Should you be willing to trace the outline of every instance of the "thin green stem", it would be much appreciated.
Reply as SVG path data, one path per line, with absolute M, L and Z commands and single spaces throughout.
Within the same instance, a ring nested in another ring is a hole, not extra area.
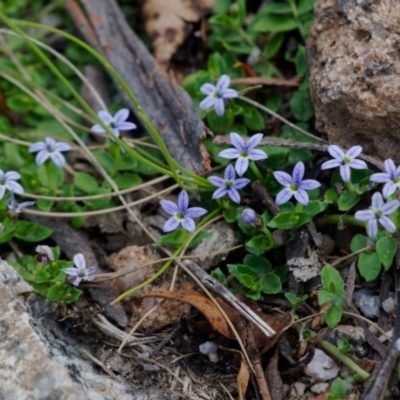
M 131 295 L 137 291 L 142 289 L 151 283 L 165 272 L 174 261 L 177 256 L 185 249 L 190 241 L 196 236 L 199 229 L 210 220 L 216 216 L 222 210 L 218 208 L 212 212 L 199 223 L 196 231 L 189 235 L 187 237 L 184 241 L 172 255 L 170 259 L 153 275 L 148 279 L 140 284 L 129 290 L 123 293 L 114 300 L 113 303 L 114 304 L 118 302 Z
M 261 174 L 257 166 L 254 161 L 251 161 L 250 164 L 250 168 L 253 172 L 260 183 L 263 183 L 264 181 L 264 179 Z
M 272 116 L 278 119 L 287 125 L 296 130 L 309 137 L 319 141 L 322 142 L 326 143 L 327 142 L 323 139 L 318 137 L 306 131 L 292 123 L 287 120 L 278 114 L 257 102 L 246 97 L 240 96 L 238 98 L 243 101 L 254 106 L 255 107 Z
M 341 223 L 343 225 L 350 225 L 354 226 L 363 227 L 365 228 L 366 224 L 365 221 L 361 221 L 354 218 L 354 216 L 345 215 L 337 214 L 329 214 L 331 215 L 326 215 L 317 219 L 315 223 L 316 227 L 320 228 L 329 225 L 333 225 Z
M 45 165 L 46 175 L 50 189 L 55 190 L 56 190 L 52 177 L 50 166 L 50 161 L 46 161 L 44 167 Z
M 333 345 L 329 342 L 324 340 L 320 342 L 321 347 L 322 347 L 328 352 L 339 360 L 351 370 L 356 373 L 359 378 L 363 380 L 367 380 L 370 376 L 370 374 L 364 370 L 356 363 L 345 354 L 339 350 L 336 346 Z
M 288 0 L 293 16 L 296 21 L 298 25 L 298 27 L 302 36 L 304 37 L 306 32 L 304 26 L 299 17 L 297 6 L 295 1 L 293 0 Z

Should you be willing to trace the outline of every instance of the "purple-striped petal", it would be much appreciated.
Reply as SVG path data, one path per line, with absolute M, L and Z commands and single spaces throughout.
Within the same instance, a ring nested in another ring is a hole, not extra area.
M 236 172 L 237 172 L 239 176 L 241 176 L 247 171 L 249 163 L 248 158 L 239 157 L 236 162 L 235 166 Z
M 123 122 L 119 124 L 118 125 L 118 129 L 122 131 L 127 131 L 137 129 L 137 125 L 131 122 Z
M 342 178 L 344 182 L 346 182 L 350 181 L 351 171 L 349 165 L 345 164 L 347 165 L 341 165 L 340 168 L 340 172 L 341 178 Z
M 54 138 L 50 137 L 46 137 L 45 140 L 45 142 L 48 148 L 53 148 L 57 142 L 56 142 Z
M 115 124 L 118 125 L 119 125 L 127 120 L 129 116 L 129 110 L 125 108 L 120 110 L 119 110 L 114 117 Z
M 393 233 L 396 231 L 396 227 L 392 220 L 386 216 L 382 216 L 379 218 L 379 222 L 385 230 L 391 233 Z
M 240 196 L 238 192 L 235 188 L 230 188 L 227 192 L 232 201 L 239 204 L 240 202 Z
M 362 151 L 362 147 L 360 146 L 352 146 L 346 153 L 346 157 L 353 159 L 360 155 Z
M 0 200 L 4 197 L 6 190 L 7 189 L 3 186 L 0 186 Z
M 294 168 L 293 173 L 293 183 L 297 186 L 300 184 L 304 176 L 305 168 L 304 163 L 300 161 L 301 162 L 298 162 Z
M 358 169 L 366 169 L 368 168 L 367 164 L 363 161 L 358 159 L 354 159 L 348 164 L 351 168 Z
M 68 267 L 70 268 L 66 268 L 62 269 L 63 272 L 70 276 L 75 277 L 77 276 L 79 272 L 77 268 L 73 267 Z
M 318 181 L 310 179 L 306 179 L 308 180 L 303 180 L 298 187 L 299 190 L 312 190 L 317 188 L 321 186 L 321 185 Z
M 232 144 L 235 148 L 241 152 L 244 151 L 244 150 L 246 146 L 244 141 L 242 137 L 238 134 L 234 132 L 231 132 L 230 135 L 230 140 Z
M 335 145 L 332 145 L 328 146 L 328 151 L 331 156 L 336 159 L 342 161 L 345 155 L 343 151 L 339 146 Z
M 263 150 L 257 149 L 251 149 L 248 154 L 249 154 L 249 159 L 254 161 L 259 160 L 267 159 L 268 157 L 268 156 Z
M 207 178 L 212 184 L 218 187 L 222 187 L 226 184 L 223 182 L 225 182 L 223 178 L 216 176 L 211 176 Z
M 92 280 L 94 278 L 93 274 L 96 272 L 96 267 L 94 266 L 90 266 L 92 267 L 88 267 L 87 270 L 86 269 L 88 275 L 92 275 L 92 276 L 87 276 L 86 279 L 88 280 Z
M 357 211 L 354 216 L 357 220 L 364 221 L 370 220 L 370 219 L 374 218 L 374 212 L 371 210 L 360 210 L 362 211 Z
M 222 98 L 218 98 L 214 100 L 216 101 L 215 102 L 214 107 L 215 111 L 218 116 L 223 116 L 225 111 L 225 108 L 224 101 Z
M 293 195 L 293 192 L 288 189 L 289 188 L 284 188 L 283 190 L 279 192 L 276 198 L 276 204 L 279 205 L 283 204 L 289 201 Z
M 334 159 L 324 162 L 321 166 L 321 168 L 322 170 L 334 168 L 338 167 L 342 165 L 342 161 L 340 160 Z
M 298 190 L 298 191 L 294 193 L 294 196 L 297 201 L 305 206 L 307 206 L 309 201 L 309 197 L 306 191 L 301 189 Z
M 212 199 L 216 199 L 225 196 L 226 193 L 227 195 L 228 190 L 225 186 L 217 189 L 213 194 Z
M 39 166 L 43 164 L 43 163 L 47 161 L 47 160 L 50 156 L 49 152 L 46 150 L 42 150 L 41 152 L 40 150 L 38 154 L 37 152 L 36 161 L 37 166 Z
M 380 210 L 383 206 L 384 204 L 383 199 L 381 193 L 377 192 L 373 194 L 371 204 L 372 205 L 372 209 L 376 210 Z
M 77 253 L 73 258 L 74 265 L 79 269 L 84 268 L 86 268 L 86 262 L 84 257 L 82 253 Z
M 22 186 L 18 183 L 12 180 L 10 180 L 6 182 L 5 187 L 16 194 L 23 194 L 24 192 L 24 190 Z
M 369 220 L 367 224 L 367 233 L 370 238 L 375 238 L 377 234 L 378 226 L 376 218 L 373 218 Z
M 232 165 L 228 165 L 225 170 L 224 175 L 225 180 L 229 181 L 233 181 L 235 178 L 235 170 L 233 166 Z
M 387 173 L 375 173 L 370 176 L 370 181 L 378 183 L 384 183 L 390 181 L 391 181 L 391 176 Z
M 65 166 L 65 157 L 59 152 L 53 152 L 55 153 L 50 153 L 50 156 L 52 160 L 57 167 L 62 168 Z
M 106 124 L 108 124 L 112 122 L 113 120 L 113 118 L 109 112 L 104 110 L 102 110 L 97 113 L 100 119 Z
M 199 207 L 191 207 L 186 210 L 185 216 L 193 218 L 197 218 L 202 216 L 207 213 L 207 210 L 203 208 Z
M 187 192 L 184 190 L 182 190 L 178 198 L 178 208 L 180 212 L 183 212 L 187 210 L 189 203 L 189 198 Z
M 17 180 L 21 178 L 21 176 L 18 172 L 14 171 L 10 171 L 4 174 L 4 178 L 6 181 L 11 180 Z
M 177 205 L 171 201 L 169 200 L 161 200 L 160 203 L 161 206 L 164 211 L 171 215 L 174 215 L 179 210 Z
M 218 91 L 221 91 L 228 88 L 230 84 L 230 78 L 228 75 L 224 74 L 218 80 L 218 81 L 216 85 L 216 89 L 217 87 Z
M 54 150 L 61 151 L 59 152 L 65 151 L 69 151 L 73 148 L 68 143 L 60 142 L 56 142 L 54 146 Z
M 388 174 L 392 177 L 394 177 L 396 172 L 396 167 L 392 159 L 388 159 L 384 161 L 385 168 Z
M 183 228 L 190 232 L 193 232 L 195 229 L 195 223 L 193 219 L 187 216 L 186 215 L 183 221 L 181 221 Z
M 78 276 L 73 280 L 72 284 L 75 286 L 79 286 L 79 285 L 83 278 L 79 276 Z
M 228 88 L 220 91 L 220 96 L 226 99 L 227 98 L 235 98 L 239 96 L 238 92 L 236 90 L 229 88 Z
M 251 137 L 250 137 L 246 143 L 247 150 L 249 151 L 253 149 L 258 146 L 263 137 L 263 134 L 261 133 L 257 133 L 259 134 L 255 134 Z
M 179 226 L 180 222 L 177 218 L 173 217 L 170 217 L 165 223 L 163 229 L 164 232 L 169 232 L 176 229 Z
M 30 146 L 29 151 L 30 153 L 34 153 L 39 151 L 42 150 L 46 150 L 47 148 L 47 147 L 46 143 L 42 142 L 37 142 Z
M 389 215 L 393 213 L 397 210 L 400 205 L 400 202 L 397 200 L 392 200 L 387 203 L 382 207 L 382 211 L 384 215 Z
M 216 100 L 214 97 L 208 96 L 202 100 L 199 105 L 200 110 L 204 111 L 213 107 L 214 107 L 215 101 Z
M 392 195 L 396 190 L 397 186 L 391 181 L 390 181 L 386 183 L 383 188 L 382 193 L 385 199 L 386 199 Z
M 292 184 L 293 180 L 291 176 L 285 172 L 281 171 L 275 171 L 277 172 L 273 172 L 273 174 L 275 178 L 280 184 L 284 186 L 288 186 Z
M 234 159 L 239 157 L 240 155 L 239 151 L 237 149 L 231 148 L 230 149 L 226 149 L 221 151 L 218 155 L 220 157 L 226 158 L 229 159 Z
M 200 87 L 200 91 L 204 94 L 208 95 L 213 95 L 214 93 L 217 89 L 215 86 L 209 83 L 205 83 Z
M 246 186 L 250 181 L 250 179 L 244 178 L 240 178 L 234 181 L 233 189 L 240 189 Z

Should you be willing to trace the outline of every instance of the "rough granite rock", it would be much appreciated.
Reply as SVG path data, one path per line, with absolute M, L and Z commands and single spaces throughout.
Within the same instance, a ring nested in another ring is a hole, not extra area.
M 315 7 L 315 20 L 312 26 L 307 46 L 310 69 L 311 92 L 315 109 L 317 129 L 328 136 L 329 141 L 347 148 L 353 145 L 362 145 L 366 153 L 385 159 L 389 157 L 400 163 L 400 156 L 397 150 L 400 143 L 400 0 L 317 0 Z
M 150 399 L 159 400 L 167 399 L 161 389 L 153 388 L 145 391 L 135 390 L 129 382 L 118 383 L 110 377 L 81 357 L 79 350 L 82 346 L 72 337 L 67 336 L 60 328 L 57 321 L 56 305 L 34 295 L 29 295 L 29 308 L 25 303 L 24 298 L 19 294 L 28 293 L 31 289 L 5 261 L 0 260 L 0 400 L 146 400 Z

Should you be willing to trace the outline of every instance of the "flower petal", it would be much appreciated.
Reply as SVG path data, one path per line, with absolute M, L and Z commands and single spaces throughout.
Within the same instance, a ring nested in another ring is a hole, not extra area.
M 220 96 L 225 99 L 230 98 L 235 98 L 239 96 L 238 92 L 236 90 L 229 88 L 221 90 L 220 91 Z
M 191 207 L 186 210 L 185 216 L 187 216 L 193 218 L 197 218 L 202 216 L 208 212 L 206 209 L 199 207 Z
M 218 91 L 221 91 L 228 88 L 230 84 L 230 78 L 228 75 L 224 74 L 218 80 L 218 81 L 216 85 L 216 89 L 217 87 Z
M 65 166 L 65 157 L 61 154 L 63 153 L 57 152 L 53 152 L 55 153 L 51 153 L 50 156 L 52 160 L 57 167 L 62 168 Z
M 366 169 L 368 168 L 367 164 L 363 161 L 358 159 L 354 159 L 348 164 L 351 168 L 358 169 Z
M 183 228 L 190 232 L 193 232 L 195 229 L 195 223 L 193 219 L 187 216 L 186 215 L 183 221 L 181 221 Z
M 164 232 L 169 232 L 174 230 L 179 226 L 180 222 L 177 218 L 173 217 L 170 217 L 165 223 L 163 229 Z
M 294 168 L 293 173 L 293 182 L 296 186 L 300 185 L 301 182 L 304 176 L 305 168 L 304 163 L 300 161 L 301 162 L 298 162 Z
M 253 149 L 257 146 L 258 146 L 263 137 L 263 134 L 261 133 L 257 133 L 259 134 L 255 134 L 251 137 L 250 137 L 246 143 L 247 150 L 249 151 Z
M 0 200 L 4 197 L 6 190 L 7 189 L 3 186 L 0 186 Z
M 344 182 L 346 182 L 350 181 L 350 179 L 351 173 L 350 168 L 348 164 L 344 165 L 341 165 L 340 168 L 340 172 L 341 178 L 342 178 Z
M 106 132 L 104 128 L 101 125 L 97 124 L 95 125 L 93 125 L 90 130 L 92 133 L 101 134 Z
M 370 176 L 370 181 L 380 183 L 385 183 L 391 181 L 391 176 L 387 173 L 375 173 Z
M 389 215 L 393 213 L 397 210 L 400 205 L 400 202 L 397 200 L 393 200 L 391 201 L 390 201 L 383 206 L 382 209 L 384 215 Z
M 360 155 L 362 151 L 362 147 L 360 146 L 352 146 L 346 153 L 346 157 L 353 159 Z
M 160 203 L 161 206 L 164 211 L 171 215 L 176 214 L 174 213 L 178 211 L 178 207 L 176 204 L 169 200 L 161 200 Z
M 224 179 L 220 177 L 216 176 L 211 176 L 207 178 L 212 184 L 218 187 L 222 187 L 225 186 Z
M 115 114 L 114 119 L 116 125 L 120 125 L 121 124 L 127 120 L 129 116 L 129 109 L 128 109 L 125 108 L 120 110 Z
M 237 172 L 239 176 L 241 176 L 246 172 L 248 168 L 249 162 L 248 158 L 239 157 L 236 162 L 235 166 L 236 172 Z
M 376 218 L 373 218 L 369 220 L 367 224 L 367 232 L 369 237 L 373 239 L 375 238 L 377 234 L 378 226 Z
M 61 152 L 66 151 L 70 151 L 72 148 L 72 146 L 67 143 L 63 142 L 56 142 L 54 146 L 54 150 L 60 151 Z
M 36 165 L 39 166 L 46 162 L 49 157 L 50 157 L 50 153 L 46 150 L 42 150 L 38 152 L 36 158 Z
M 225 111 L 225 108 L 224 101 L 222 98 L 218 98 L 214 100 L 216 101 L 215 102 L 214 107 L 215 111 L 218 116 L 223 116 Z
M 367 221 L 373 218 L 374 218 L 374 214 L 372 210 L 360 210 L 362 211 L 357 211 L 354 216 L 357 220 L 363 221 Z
M 5 187 L 16 194 L 23 194 L 24 192 L 24 190 L 22 186 L 18 183 L 12 180 L 10 180 L 6 182 Z
M 29 151 L 30 153 L 34 153 L 41 150 L 45 150 L 47 149 L 47 145 L 43 142 L 37 142 L 30 146 Z
M 249 159 L 254 161 L 259 160 L 267 159 L 268 157 L 268 156 L 263 150 L 257 149 L 252 149 L 248 151 L 249 157 Z
M 380 192 L 375 192 L 372 197 L 371 204 L 373 210 L 381 210 L 384 204 L 382 196 Z
M 73 267 L 68 267 L 70 268 L 66 268 L 62 269 L 63 272 L 70 276 L 75 277 L 77 276 L 79 272 L 77 268 Z
M 334 159 L 324 162 L 321 166 L 321 168 L 322 170 L 334 168 L 338 167 L 342 165 L 342 161 L 340 160 Z
M 78 276 L 73 280 L 72 284 L 75 286 L 79 286 L 80 282 L 82 281 L 82 277 Z
M 97 113 L 100 119 L 106 124 L 108 124 L 112 122 L 113 120 L 113 118 L 109 112 L 104 110 L 102 110 Z
M 200 110 L 204 111 L 213 107 L 214 107 L 215 101 L 216 100 L 214 97 L 208 96 L 202 100 L 199 105 Z
M 204 94 L 208 95 L 213 95 L 214 93 L 217 89 L 218 88 L 214 87 L 216 86 L 209 83 L 205 83 L 200 87 L 200 91 Z
M 396 190 L 397 186 L 391 181 L 390 181 L 386 183 L 383 188 L 382 193 L 385 199 L 386 199 L 392 195 Z
M 240 178 L 234 181 L 233 189 L 240 189 L 244 187 L 249 183 L 250 183 L 250 179 L 244 178 Z
M 18 172 L 14 171 L 10 171 L 6 173 L 5 172 L 4 178 L 6 181 L 11 180 L 17 180 L 21 178 L 21 176 Z
M 237 149 L 231 148 L 230 149 L 226 149 L 221 151 L 218 155 L 220 157 L 226 158 L 229 159 L 234 159 L 239 157 L 240 155 L 239 151 Z
M 277 196 L 275 201 L 277 205 L 280 205 L 285 203 L 289 201 L 293 194 L 294 193 L 287 188 L 285 188 L 279 192 Z
M 304 190 L 299 189 L 298 191 L 294 193 L 294 196 L 297 201 L 305 206 L 307 206 L 309 202 L 309 197 L 306 191 Z
M 292 184 L 293 180 L 291 176 L 287 173 L 282 171 L 274 171 L 273 174 L 275 178 L 280 184 L 284 186 L 288 186 Z
M 303 180 L 300 184 L 298 188 L 300 190 L 312 190 L 317 188 L 321 186 L 321 182 L 320 184 L 318 181 L 310 179 L 306 179 L 308 180 Z
M 96 267 L 94 266 L 90 266 L 92 267 L 88 267 L 86 270 L 88 275 L 91 275 L 95 273 L 96 271 Z M 89 277 L 91 281 L 94 277 L 95 276 L 89 276 L 85 279 L 89 279 Z
M 385 168 L 390 177 L 394 177 L 396 173 L 396 167 L 392 159 L 388 159 L 384 161 Z
M 180 212 L 184 212 L 187 210 L 189 203 L 189 198 L 187 193 L 186 190 L 182 190 L 178 198 L 178 208 Z
M 235 132 L 231 132 L 230 135 L 230 140 L 232 144 L 235 148 L 241 152 L 243 152 L 246 148 L 245 142 L 241 136 Z
M 385 230 L 391 233 L 393 233 L 396 231 L 396 227 L 392 220 L 386 216 L 381 216 L 379 219 L 379 223 L 382 225 Z
M 228 165 L 225 170 L 224 175 L 225 180 L 229 181 L 233 181 L 235 178 L 235 170 L 233 166 L 232 165 Z
M 235 188 L 229 188 L 227 192 L 232 201 L 239 204 L 240 202 L 240 196 L 238 192 Z
M 85 268 L 86 268 L 86 262 L 84 257 L 82 253 L 78 253 L 73 257 L 73 261 L 75 265 L 78 269 Z
M 127 131 L 137 129 L 137 125 L 131 122 L 123 122 L 118 124 L 118 129 L 122 131 Z
M 332 145 L 328 146 L 328 151 L 329 153 L 334 159 L 342 161 L 345 155 L 343 151 L 339 146 L 335 145 Z
M 226 193 L 227 195 L 228 189 L 224 186 L 219 188 L 213 193 L 212 199 L 216 199 L 225 196 Z

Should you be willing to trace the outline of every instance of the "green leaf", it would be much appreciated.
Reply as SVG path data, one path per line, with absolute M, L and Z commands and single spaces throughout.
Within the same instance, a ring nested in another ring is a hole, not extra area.
M 311 119 L 314 115 L 314 111 L 310 95 L 308 90 L 297 90 L 293 95 L 289 102 L 291 109 L 292 113 L 297 120 L 302 121 L 307 121 Z
M 227 73 L 227 66 L 225 60 L 221 55 L 220 53 L 214 53 L 209 57 L 208 62 L 208 69 L 211 74 L 214 78 L 215 79 L 217 79 L 222 75 Z
M 358 251 L 366 247 L 366 238 L 364 235 L 360 234 L 356 234 L 352 239 L 350 244 L 350 248 L 353 253 Z
M 254 108 L 250 107 L 252 108 L 246 108 L 244 118 L 244 122 L 247 127 L 251 130 L 256 131 L 261 131 L 265 129 L 265 123 L 264 119 L 262 115 L 259 111 Z
M 277 3 L 273 3 L 268 5 L 263 8 L 260 12 L 261 15 L 270 14 L 291 14 L 292 12 L 290 5 L 291 4 L 286 3 L 278 2 Z
M 310 200 L 308 205 L 303 208 L 303 212 L 312 216 L 313 216 L 323 211 L 327 208 L 328 204 L 325 202 L 317 200 Z
M 282 212 L 273 218 L 267 226 L 272 228 L 289 229 L 294 229 L 299 227 L 307 223 L 312 219 L 312 215 L 302 212 L 292 213 L 294 212 Z
M 38 179 L 40 183 L 44 186 L 48 188 L 54 189 L 55 188 L 59 188 L 63 185 L 64 181 L 65 174 L 64 169 L 57 167 L 54 163 L 50 161 L 46 161 L 46 163 L 38 167 L 37 172 Z M 48 171 L 50 176 L 51 182 L 49 180 Z M 47 173 L 46 168 L 49 168 Z
M 344 282 L 339 272 L 333 267 L 329 265 L 325 265 L 321 272 L 321 276 L 322 284 L 325 290 L 338 296 L 342 295 L 344 292 Z
M 368 282 L 372 281 L 378 277 L 381 270 L 381 265 L 379 257 L 376 252 L 364 252 L 360 254 L 358 261 L 358 268 L 361 275 L 364 279 Z
M 334 395 L 336 400 L 344 399 L 346 395 L 346 388 L 343 380 L 339 377 L 338 377 L 332 382 L 331 387 L 331 391 L 333 395 Z
M 231 223 L 235 222 L 237 217 L 237 211 L 235 207 L 228 207 L 223 210 L 223 215 L 226 222 Z
M 342 315 L 342 309 L 338 307 L 334 306 L 330 306 L 326 312 L 326 319 L 327 325 L 331 328 L 335 328 L 339 323 L 341 319 Z
M 338 207 L 340 211 L 347 211 L 354 207 L 359 201 L 360 201 L 361 197 L 355 194 L 354 194 L 347 190 L 346 190 L 340 195 L 338 203 Z
M 335 188 L 331 188 L 327 190 L 324 195 L 324 199 L 327 203 L 332 204 L 337 203 L 339 199 L 339 195 L 336 189 Z
M 47 298 L 51 301 L 56 302 L 63 298 L 68 292 L 68 286 L 60 282 L 56 282 L 53 286 L 50 287 L 47 293 Z
M 219 267 L 211 271 L 210 275 L 219 282 L 223 283 L 222 282 L 226 279 L 226 274 L 222 272 L 222 271 Z
M 397 240 L 393 238 L 383 237 L 377 241 L 376 246 L 376 251 L 381 262 L 386 271 L 391 267 L 397 248 Z
M 313 10 L 314 6 L 316 0 L 299 0 L 297 6 L 297 11 L 299 15 L 300 15 L 304 14 Z
M 1 233 L 0 231 L 0 244 L 8 242 L 14 235 L 15 232 L 17 227 L 17 224 L 15 220 L 7 219 L 3 222 Z
M 92 176 L 84 172 L 76 172 L 74 176 L 74 186 L 83 192 L 89 194 L 91 194 L 98 191 L 99 186 L 97 180 Z
M 33 222 L 32 222 L 22 220 L 17 222 L 16 230 L 14 236 L 20 239 L 24 240 L 28 242 L 39 242 L 51 236 L 52 232 L 52 229 L 46 227 Z
M 277 14 L 277 15 L 266 14 L 261 18 L 257 20 L 251 25 L 251 29 L 257 32 L 284 32 L 293 30 L 299 27 L 296 21 L 292 16 L 282 15 Z
M 330 301 L 332 301 L 334 300 L 336 296 L 326 290 L 320 290 L 318 293 L 318 304 L 321 305 L 322 305 Z
M 142 180 L 140 176 L 138 174 L 134 173 L 124 173 L 126 174 L 121 174 L 114 178 L 115 182 L 120 190 L 121 190 L 133 187 L 138 185 L 141 184 Z
M 260 235 L 254 237 L 250 240 L 245 243 L 245 247 L 248 252 L 253 254 L 256 255 L 260 255 L 264 253 L 274 247 L 274 243 L 272 239 L 264 235 Z
M 269 40 L 264 47 L 263 52 L 263 53 L 266 58 L 266 59 L 270 59 L 276 55 L 281 47 L 285 36 L 284 35 L 283 33 L 275 33 Z M 277 107 L 272 110 L 277 111 Z M 272 108 L 267 105 L 265 105 L 269 108 Z M 280 96 L 279 99 L 281 99 Z

